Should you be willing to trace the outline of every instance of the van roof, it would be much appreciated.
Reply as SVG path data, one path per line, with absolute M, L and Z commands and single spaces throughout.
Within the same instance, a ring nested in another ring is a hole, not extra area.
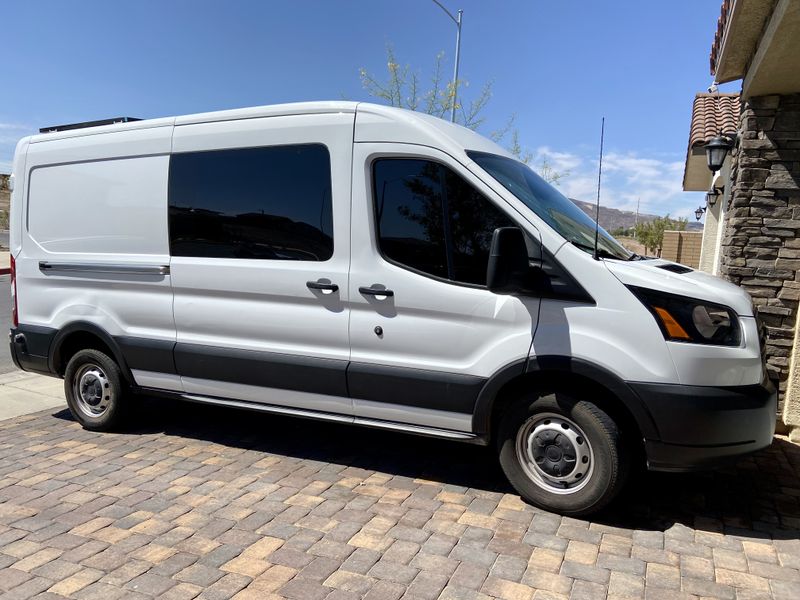
M 453 146 L 509 155 L 503 148 L 467 128 L 447 122 L 442 119 L 410 110 L 369 103 L 350 101 L 320 101 L 269 105 L 200 113 L 188 115 L 122 122 L 86 128 L 70 129 L 38 134 L 28 137 L 29 143 L 36 143 L 138 129 L 278 116 L 342 113 L 365 113 L 364 133 L 373 131 L 375 135 L 361 135 L 354 141 L 403 141 L 422 143 L 445 137 Z M 381 137 L 389 132 L 391 137 Z

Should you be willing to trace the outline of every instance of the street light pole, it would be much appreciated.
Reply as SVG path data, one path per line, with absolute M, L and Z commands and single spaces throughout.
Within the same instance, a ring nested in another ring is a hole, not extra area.
M 457 102 L 458 78 L 460 59 L 460 51 L 461 33 L 463 10 L 459 9 L 456 17 L 437 0 L 432 0 L 435 4 L 439 6 L 456 25 L 457 29 L 455 58 L 454 71 L 452 83 L 453 91 L 453 96 L 451 110 L 451 122 L 455 123 Z

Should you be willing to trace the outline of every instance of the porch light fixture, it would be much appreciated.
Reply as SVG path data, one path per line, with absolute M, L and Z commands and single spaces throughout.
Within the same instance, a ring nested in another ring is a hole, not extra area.
M 714 187 L 713 182 L 711 187 L 708 191 L 706 195 L 706 202 L 708 207 L 713 207 L 716 202 L 718 197 L 723 191 L 722 189 Z
M 699 221 L 702 217 L 706 210 L 706 208 L 704 207 L 698 207 L 694 212 L 697 221 Z
M 734 142 L 731 136 L 721 134 L 711 139 L 705 146 L 705 149 L 708 167 L 710 171 L 715 172 L 719 171 L 722 167 L 728 152 L 733 148 Z

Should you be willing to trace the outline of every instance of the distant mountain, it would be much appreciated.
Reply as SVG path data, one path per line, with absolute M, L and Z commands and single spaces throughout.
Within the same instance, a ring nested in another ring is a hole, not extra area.
M 634 226 L 636 222 L 636 212 L 621 210 L 609 207 L 600 206 L 600 226 L 610 232 L 620 228 L 630 228 Z M 593 219 L 595 216 L 595 204 L 572 199 L 573 204 L 574 203 Z M 639 213 L 639 222 L 643 222 L 650 221 L 658 217 L 656 215 Z M 702 230 L 703 226 L 700 222 L 690 221 L 687 226 L 687 230 Z

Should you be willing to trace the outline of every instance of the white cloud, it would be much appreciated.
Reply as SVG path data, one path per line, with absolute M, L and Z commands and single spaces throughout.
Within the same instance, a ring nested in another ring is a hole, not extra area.
M 566 152 L 558 152 L 553 150 L 547 146 L 540 146 L 534 153 L 534 159 L 538 164 L 545 158 L 554 170 L 559 172 L 572 171 L 578 168 L 584 160 L 582 158 L 574 154 Z
M 641 213 L 661 215 L 669 214 L 674 217 L 694 218 L 693 214 L 702 194 L 682 191 L 684 162 L 673 155 L 660 154 L 649 156 L 641 156 L 633 152 L 626 153 L 611 151 L 604 155 L 601 194 L 601 205 L 635 212 L 638 200 Z M 575 153 L 554 151 L 547 147 L 540 147 L 534 154 L 532 165 L 535 171 L 545 159 L 555 171 L 568 174 L 558 182 L 559 189 L 568 196 L 580 200 L 594 202 L 596 198 L 598 157 L 586 157 Z
M 557 185 L 568 197 L 580 200 L 593 202 L 596 198 L 597 180 L 597 176 L 585 173 L 569 172 Z
M 18 139 L 30 133 L 31 133 L 31 128 L 24 125 L 14 123 L 0 122 L 0 140 L 11 139 Z
M 24 130 L 28 128 L 26 126 L 14 123 L 0 122 L 0 131 L 11 130 Z

